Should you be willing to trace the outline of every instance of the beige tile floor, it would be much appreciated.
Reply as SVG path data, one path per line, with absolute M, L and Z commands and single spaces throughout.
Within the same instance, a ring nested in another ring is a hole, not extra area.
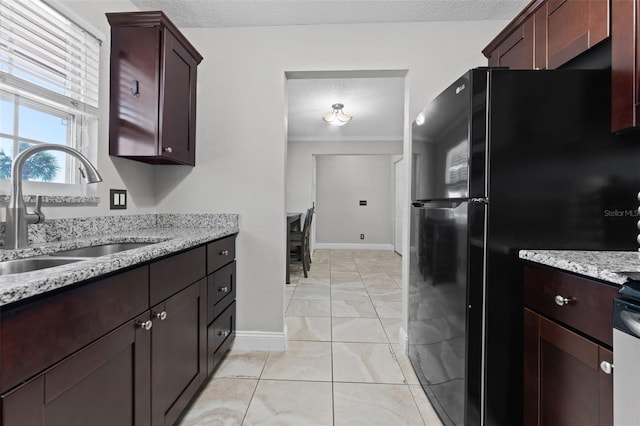
M 389 426 L 441 424 L 421 388 L 408 360 L 398 345 L 401 309 L 401 257 L 394 252 L 355 250 L 318 250 L 314 254 L 309 278 L 303 278 L 301 271 L 293 270 L 291 284 L 286 287 L 287 299 L 286 321 L 289 341 L 286 352 L 265 352 L 231 351 L 183 418 L 181 425 L 349 425 L 380 425 Z

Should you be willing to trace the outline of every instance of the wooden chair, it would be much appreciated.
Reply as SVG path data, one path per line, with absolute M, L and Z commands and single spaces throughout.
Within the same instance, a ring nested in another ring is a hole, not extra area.
M 301 262 L 303 269 L 304 277 L 307 278 L 311 263 L 310 244 L 310 236 L 311 222 L 313 217 L 314 209 L 313 207 L 307 210 L 304 222 L 303 229 L 300 231 L 292 231 L 290 237 L 290 260 Z

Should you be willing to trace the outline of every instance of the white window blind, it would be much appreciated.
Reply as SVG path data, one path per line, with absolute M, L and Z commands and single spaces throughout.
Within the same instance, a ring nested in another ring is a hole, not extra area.
M 41 0 L 0 0 L 0 82 L 1 88 L 18 94 L 31 96 L 71 111 L 77 111 L 97 115 L 99 80 L 99 57 L 100 41 L 89 32 Z

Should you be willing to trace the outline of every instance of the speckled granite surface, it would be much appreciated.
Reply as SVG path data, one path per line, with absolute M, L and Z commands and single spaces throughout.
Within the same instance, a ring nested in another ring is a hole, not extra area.
M 65 196 L 43 195 L 42 198 L 42 203 L 45 205 L 97 205 L 100 201 L 100 197 L 96 196 Z M 0 204 L 8 204 L 10 200 L 10 194 L 0 194 Z M 37 196 L 35 195 L 26 195 L 22 197 L 26 203 L 35 203 Z
M 640 272 L 640 253 L 629 251 L 587 251 L 553 250 L 520 250 L 519 257 L 523 259 L 582 275 L 602 280 L 616 284 L 623 284 L 630 278 L 623 272 Z
M 28 249 L 12 250 L 0 250 L 0 260 L 4 261 L 14 259 L 50 254 L 60 251 L 83 247 L 112 243 L 129 242 L 147 242 L 152 244 L 139 248 L 30 272 L 0 276 L 0 306 L 14 302 L 91 278 L 170 254 L 239 232 L 237 214 L 188 214 L 184 215 L 150 215 L 114 216 L 95 218 L 56 219 L 49 225 L 57 232 L 41 232 L 50 240 L 33 244 Z M 68 238 L 59 238 L 66 234 Z M 169 216 L 170 220 L 163 217 Z

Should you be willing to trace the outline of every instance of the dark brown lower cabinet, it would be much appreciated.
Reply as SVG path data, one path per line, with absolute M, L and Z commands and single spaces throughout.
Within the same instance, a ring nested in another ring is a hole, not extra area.
M 609 425 L 613 424 L 613 376 L 602 371 L 599 365 L 603 362 L 613 363 L 612 351 L 530 310 L 525 308 L 524 313 L 524 368 L 524 425 L 559 425 L 568 426 Z
M 0 426 L 140 426 L 173 425 L 180 416 L 214 367 L 230 348 L 235 336 L 235 235 L 142 265 L 133 269 L 84 283 L 30 302 L 0 309 Z M 224 259 L 228 262 L 214 274 L 207 275 L 207 250 L 214 254 L 208 259 Z
M 11 391 L 2 396 L 2 425 L 34 426 L 39 425 L 55 426 L 86 425 L 98 426 L 129 425 L 151 425 L 150 400 L 151 371 L 150 366 L 151 333 L 138 325 L 150 318 L 147 313 L 125 324 Z
M 151 331 L 152 339 L 151 362 L 152 369 L 151 382 L 153 425 L 172 425 L 198 390 L 200 385 L 207 375 L 207 327 L 207 286 L 206 279 L 202 279 L 161 303 L 152 308 L 151 315 L 155 319 Z

